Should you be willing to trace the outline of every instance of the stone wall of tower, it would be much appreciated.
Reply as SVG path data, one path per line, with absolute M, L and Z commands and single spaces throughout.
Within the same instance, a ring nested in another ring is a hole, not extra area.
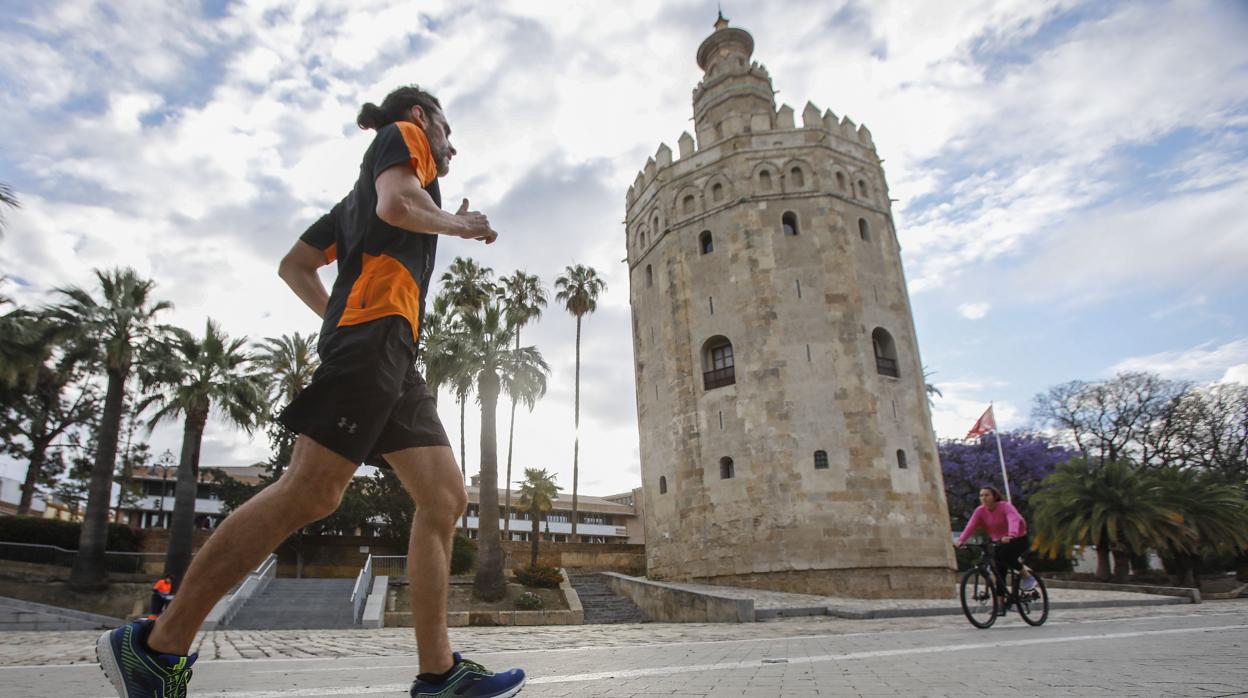
M 725 50 L 717 72 L 695 90 L 695 110 L 712 117 L 696 121 L 697 139 L 682 135 L 677 158 L 662 145 L 628 191 L 626 221 L 649 576 L 817 593 L 871 596 L 947 596 L 952 590 L 950 528 L 915 333 L 884 176 L 868 130 L 807 104 L 799 127 L 789 107 L 760 113 L 756 99 L 742 100 L 746 115 L 723 110 L 734 90 L 721 73 L 732 72 L 751 88 L 766 70 Z M 733 349 L 735 384 L 706 390 L 707 341 L 727 337 Z M 899 377 L 880 374 L 872 340 L 878 327 L 891 337 Z M 796 216 L 797 235 L 786 234 L 781 221 L 787 212 Z M 732 460 L 732 478 L 721 477 L 724 458 Z M 816 468 L 816 451 L 826 454 L 826 468 Z M 729 98 L 707 99 L 717 89 Z

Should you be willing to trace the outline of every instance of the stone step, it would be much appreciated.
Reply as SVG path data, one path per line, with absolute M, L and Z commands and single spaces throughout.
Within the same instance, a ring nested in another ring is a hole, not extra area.
M 584 609 L 584 623 L 591 624 L 635 623 L 646 622 L 640 611 L 630 599 L 615 594 L 601 575 L 577 575 L 570 577 L 570 581 L 578 596 Z

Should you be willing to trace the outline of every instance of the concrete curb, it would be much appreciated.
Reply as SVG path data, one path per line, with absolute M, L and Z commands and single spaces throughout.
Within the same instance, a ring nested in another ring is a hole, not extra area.
M 696 623 L 733 623 L 752 622 L 757 619 L 753 599 L 737 599 L 690 591 L 662 583 L 612 572 L 603 572 L 612 591 L 629 598 L 637 605 L 646 619 L 655 622 Z
M 1189 602 L 1198 604 L 1202 601 L 1200 591 L 1194 588 L 1144 585 L 1122 584 L 1076 581 L 1044 578 L 1044 582 L 1049 588 L 1097 591 L 1110 591 L 1136 593 L 1187 598 Z
M 827 615 L 839 618 L 856 620 L 940 616 L 959 616 L 964 613 L 959 605 L 955 607 L 896 609 L 859 610 L 831 607 L 826 608 Z M 1131 607 L 1147 606 L 1176 605 L 1186 603 L 1178 598 L 1165 598 L 1161 599 L 1086 601 L 1050 601 L 1050 610 Z

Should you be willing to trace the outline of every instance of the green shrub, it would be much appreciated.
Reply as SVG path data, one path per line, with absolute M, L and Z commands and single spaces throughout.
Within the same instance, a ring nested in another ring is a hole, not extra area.
M 456 533 L 453 540 L 453 544 L 451 564 L 451 575 L 458 575 L 466 574 L 471 571 L 475 563 L 476 549 L 475 543 Z
M 539 566 L 524 567 L 516 569 L 513 574 L 515 580 L 524 586 L 542 588 L 557 588 L 563 581 L 558 568 Z
M 543 602 L 540 596 L 531 592 L 524 592 L 515 599 L 515 605 L 518 609 L 527 610 L 536 610 L 542 608 Z
M 55 546 L 76 551 L 81 532 L 81 523 L 26 516 L 0 517 L 0 542 L 35 544 Z M 112 552 L 137 552 L 141 550 L 141 541 L 137 533 L 129 527 L 122 524 L 109 524 L 105 549 Z

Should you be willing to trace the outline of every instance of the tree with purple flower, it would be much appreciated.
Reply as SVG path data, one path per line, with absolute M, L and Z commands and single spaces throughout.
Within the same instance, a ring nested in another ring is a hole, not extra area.
M 951 521 L 954 530 L 962 531 L 978 504 L 977 494 L 982 486 L 991 485 L 1003 489 L 1001 466 L 994 436 L 988 435 L 972 441 L 946 440 L 939 443 L 938 448 Z M 1039 434 L 1018 431 L 1000 433 L 1002 452 L 1010 479 L 1012 502 L 1026 518 L 1030 518 L 1029 498 L 1040 489 L 1042 480 L 1054 472 L 1057 466 L 1078 455 L 1076 450 L 1060 445 L 1050 438 Z

